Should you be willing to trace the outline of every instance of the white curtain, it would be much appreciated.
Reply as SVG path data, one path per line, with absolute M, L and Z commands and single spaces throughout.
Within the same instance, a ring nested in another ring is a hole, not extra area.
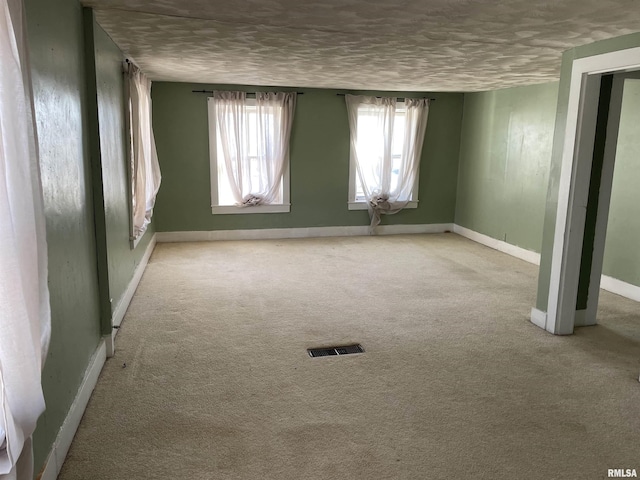
M 33 479 L 31 439 L 38 418 L 45 408 L 41 382 L 41 371 L 47 352 L 50 335 L 50 312 L 47 282 L 47 252 L 43 205 L 35 132 L 32 96 L 27 52 L 25 19 L 21 0 L 0 0 L 0 336 L 0 479 Z
M 405 99 L 404 134 L 400 138 L 402 145 L 400 157 L 394 162 L 392 151 L 396 118 L 397 103 L 395 98 L 345 95 L 349 120 L 351 144 L 351 154 L 355 161 L 357 175 L 365 196 L 370 214 L 372 231 L 380 222 L 380 214 L 394 214 L 404 208 L 410 200 L 419 169 L 420 159 L 427 123 L 429 107 L 429 99 Z M 360 134 L 366 133 L 366 140 L 358 138 L 359 129 L 357 124 L 366 121 L 367 131 Z
M 233 92 L 215 91 L 214 96 L 216 119 L 217 137 L 221 144 L 224 159 L 217 158 L 218 162 L 223 161 L 235 203 L 239 206 L 265 205 L 280 202 L 280 186 L 288 161 L 288 148 L 296 100 L 296 93 L 256 92 L 255 109 L 257 120 L 254 133 L 250 127 L 249 108 L 245 92 Z M 253 152 L 250 146 L 252 139 L 257 147 L 257 151 Z
M 133 224 L 133 235 L 136 239 L 143 234 L 151 220 L 156 197 L 161 181 L 161 174 L 157 156 L 152 124 L 151 82 L 133 63 L 129 63 L 128 72 L 129 85 L 128 86 L 129 96 L 131 139 L 131 157 Z

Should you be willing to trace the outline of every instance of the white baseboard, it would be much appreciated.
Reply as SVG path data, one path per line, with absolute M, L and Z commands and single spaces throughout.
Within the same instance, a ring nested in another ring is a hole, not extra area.
M 99 375 L 106 360 L 106 347 L 105 342 L 101 340 L 93 355 L 85 372 L 82 383 L 54 442 L 51 450 L 44 467 L 39 477 L 42 480 L 55 480 L 58 476 L 86 408 L 88 402 L 97 382 Z
M 531 308 L 531 316 L 530 318 L 532 323 L 541 328 L 546 330 L 546 322 L 547 316 L 546 312 L 544 312 L 536 308 Z
M 576 310 L 574 320 L 574 327 L 578 327 L 589 326 L 595 325 L 597 322 L 594 314 L 592 319 L 588 317 L 590 317 L 589 312 L 586 308 L 581 310 Z
M 456 224 L 453 229 L 454 232 L 471 240 L 520 259 L 536 265 L 540 265 L 540 254 L 536 252 L 525 249 L 474 231 Z
M 145 270 L 151 255 L 157 243 L 157 233 L 154 233 L 146 249 L 144 254 L 136 268 L 133 276 L 119 303 L 114 311 L 112 318 L 112 327 L 118 327 L 120 326 Z M 114 356 L 115 346 L 115 340 L 118 330 L 117 328 L 113 328 L 110 341 L 106 339 L 107 351 L 107 358 Z
M 105 335 L 104 334 L 103 339 L 105 343 L 106 353 L 106 357 L 109 358 L 113 357 L 115 353 L 115 336 L 112 329 L 111 334 Z
M 157 240 L 157 233 L 154 234 L 149 243 L 144 254 L 135 270 L 134 274 L 128 286 L 114 311 L 112 318 L 112 325 L 116 327 L 120 325 L 124 317 L 148 263 L 150 257 L 155 247 Z
M 602 275 L 600 284 L 601 288 L 608 291 L 635 301 L 640 302 L 640 287 L 620 280 L 606 275 Z
M 157 232 L 156 236 L 159 243 L 235 240 L 277 239 L 300 238 L 352 236 L 364 236 L 369 235 L 369 226 L 334 226 L 330 227 L 317 227 L 295 228 L 235 230 L 201 231 L 191 231 Z M 445 224 L 388 225 L 377 226 L 377 234 L 382 235 L 407 234 L 436 233 L 442 233 L 453 230 L 453 224 Z
M 536 265 L 540 266 L 540 254 L 504 242 L 455 224 L 453 227 L 454 232 L 469 239 L 489 247 Z M 600 287 L 605 290 L 635 301 L 640 302 L 640 287 L 606 275 L 602 275 Z M 534 308 L 533 307 L 531 315 L 531 322 L 544 329 L 546 322 L 546 313 Z M 587 320 L 585 309 L 580 311 L 576 311 L 575 326 L 588 326 L 594 324 L 592 320 Z

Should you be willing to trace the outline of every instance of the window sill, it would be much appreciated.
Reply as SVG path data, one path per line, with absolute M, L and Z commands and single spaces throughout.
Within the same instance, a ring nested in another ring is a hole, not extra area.
M 139 243 L 142 238 L 143 235 L 141 235 L 137 237 L 130 237 L 130 248 L 131 250 L 135 250 L 135 249 Z
M 212 214 L 252 214 L 275 213 L 290 213 L 290 204 L 278 204 L 276 205 L 262 205 L 246 207 L 230 206 L 212 206 Z
M 367 210 L 368 208 L 367 203 L 364 201 L 354 201 L 356 202 L 350 201 L 352 202 L 348 202 L 348 209 L 351 210 Z M 418 207 L 418 201 L 411 201 L 403 208 L 409 208 L 409 209 Z
M 144 236 L 146 232 L 146 226 L 145 228 L 137 237 L 131 236 L 130 237 L 130 249 L 133 250 L 135 249 Z

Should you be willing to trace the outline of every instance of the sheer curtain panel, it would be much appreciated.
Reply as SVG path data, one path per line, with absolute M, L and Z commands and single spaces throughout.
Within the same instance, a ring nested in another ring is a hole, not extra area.
M 249 109 L 253 107 L 248 100 L 245 92 L 237 92 L 215 91 L 214 95 L 217 141 L 221 143 L 222 158 L 217 158 L 217 162 L 224 162 L 224 167 L 236 206 L 243 207 L 281 203 L 280 193 L 283 175 L 288 165 L 288 150 L 297 93 L 256 92 L 255 107 L 256 120 L 254 126 L 250 120 Z
M 412 193 L 417 180 L 428 115 L 429 99 L 404 99 L 404 126 L 398 141 L 402 142 L 400 155 L 393 155 L 394 145 L 394 132 L 397 127 L 397 100 L 392 97 L 381 97 L 345 95 L 350 128 L 351 156 L 355 164 L 357 177 L 365 197 L 370 215 L 372 233 L 379 223 L 381 214 L 394 214 L 404 208 L 412 199 Z
M 133 238 L 137 239 L 142 236 L 151 220 L 156 197 L 161 181 L 161 177 L 152 125 L 151 81 L 140 70 L 137 66 L 129 62 L 128 70 L 129 113 L 131 146 L 130 158 L 131 158 Z
M 24 13 L 21 0 L 0 0 L 0 480 L 33 480 L 33 466 L 31 436 L 35 429 L 37 420 L 45 407 L 41 383 L 41 371 L 47 352 L 50 335 L 50 312 L 47 282 L 47 248 L 42 194 L 35 134 L 31 81 L 29 75 Z

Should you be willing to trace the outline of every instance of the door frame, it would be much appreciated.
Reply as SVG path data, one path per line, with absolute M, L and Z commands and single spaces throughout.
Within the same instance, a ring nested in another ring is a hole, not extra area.
M 600 91 L 601 75 L 640 69 L 640 47 L 636 47 L 574 60 L 572 64 L 571 78 L 559 186 L 557 211 L 554 236 L 547 310 L 544 329 L 554 334 L 572 334 L 576 323 L 576 304 L 590 177 Z M 604 235 L 596 235 L 596 241 L 604 241 Z M 602 193 L 610 195 L 611 191 Z M 604 154 L 610 154 L 610 150 Z

